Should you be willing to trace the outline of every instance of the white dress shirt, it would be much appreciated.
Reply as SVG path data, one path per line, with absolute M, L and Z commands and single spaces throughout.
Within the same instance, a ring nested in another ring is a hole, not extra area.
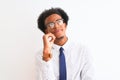
M 80 44 L 74 43 L 69 41 L 69 40 L 62 46 L 64 49 L 64 51 L 66 60 L 67 76 L 67 80 L 93 80 L 94 76 L 93 75 L 94 72 L 93 65 L 90 54 L 88 52 L 86 48 Z M 53 44 L 52 51 L 52 59 L 47 62 L 45 62 L 42 58 L 43 53 L 42 49 L 36 56 L 37 66 L 36 64 L 37 68 L 37 80 L 59 80 L 59 50 L 61 46 L 59 46 L 55 44 Z

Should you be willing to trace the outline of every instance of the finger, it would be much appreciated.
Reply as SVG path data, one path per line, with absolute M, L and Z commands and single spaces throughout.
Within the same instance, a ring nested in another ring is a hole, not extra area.
M 54 42 L 55 38 L 54 34 L 50 33 L 48 34 L 50 41 Z
M 51 42 L 55 42 L 54 41 L 56 37 L 53 35 L 52 38 Z
M 50 36 L 49 35 L 48 40 L 51 42 L 53 38 Z
M 48 33 L 43 36 L 44 39 L 48 39 L 51 35 L 51 33 Z

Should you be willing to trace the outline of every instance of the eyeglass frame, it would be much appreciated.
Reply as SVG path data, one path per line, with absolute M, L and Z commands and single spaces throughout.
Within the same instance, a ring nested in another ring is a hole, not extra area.
M 59 25 L 62 25 L 64 23 L 64 19 L 60 18 L 62 19 L 57 19 L 56 21 L 47 23 L 47 24 L 44 26 L 49 27 L 52 29 L 54 28 L 56 23 Z M 54 24 L 53 27 L 51 26 L 50 25 L 50 24 Z M 59 23 L 59 21 L 62 21 L 62 24 Z

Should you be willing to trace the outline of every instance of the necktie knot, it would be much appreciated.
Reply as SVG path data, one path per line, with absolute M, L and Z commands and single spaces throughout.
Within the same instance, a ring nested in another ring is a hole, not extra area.
M 60 51 L 60 56 L 65 53 L 63 51 L 65 50 L 61 47 L 59 51 Z
M 63 51 L 64 50 L 61 46 L 60 49 L 60 51 Z

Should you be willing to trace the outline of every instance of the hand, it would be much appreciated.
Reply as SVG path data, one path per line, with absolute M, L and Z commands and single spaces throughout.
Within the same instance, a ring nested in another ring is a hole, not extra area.
M 52 33 L 48 33 L 44 35 L 43 38 L 44 47 L 43 52 L 44 54 L 51 53 L 51 49 L 55 39 L 55 37 Z

